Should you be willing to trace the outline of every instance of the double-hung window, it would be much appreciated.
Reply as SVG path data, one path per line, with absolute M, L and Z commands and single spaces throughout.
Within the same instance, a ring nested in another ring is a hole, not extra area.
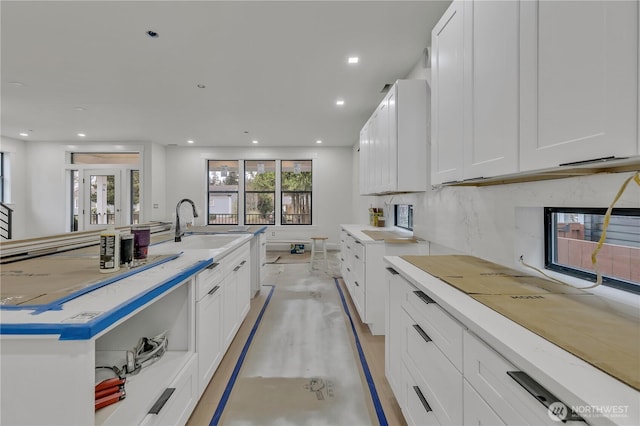
M 244 162 L 245 168 L 244 172 L 245 176 L 245 224 L 260 224 L 275 225 L 275 220 L 276 163 L 274 160 L 266 161 L 250 161 L 248 160 Z
M 312 203 L 312 160 L 289 161 L 284 159 L 281 163 L 281 203 L 282 209 L 281 222 L 283 225 L 287 224 L 300 225 L 312 225 Z
M 238 204 L 239 182 L 239 161 L 235 160 L 208 160 L 208 224 L 227 224 L 238 225 Z

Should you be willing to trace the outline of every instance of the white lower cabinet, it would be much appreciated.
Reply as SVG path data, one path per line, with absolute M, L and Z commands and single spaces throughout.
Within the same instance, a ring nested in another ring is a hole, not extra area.
M 199 392 L 202 393 L 213 376 L 222 358 L 223 352 L 222 327 L 223 271 L 221 263 L 214 263 L 197 276 L 198 293 L 203 295 L 196 300 L 196 350 L 199 356 L 198 381 Z
M 463 412 L 464 420 L 466 425 L 475 425 L 479 426 L 484 425 L 499 426 L 506 425 L 490 406 L 484 401 L 473 387 L 465 379 L 463 385 L 464 413 Z
M 421 291 L 391 266 L 386 274 L 388 287 L 385 347 L 386 362 L 385 373 L 406 420 L 409 425 L 505 425 L 558 425 L 558 420 L 549 416 L 547 406 L 559 400 L 539 384 L 479 338 L 431 298 L 424 286 Z M 584 421 L 568 411 L 565 424 L 585 425 Z
M 145 426 L 158 425 L 178 425 L 185 424 L 189 418 L 193 409 L 198 401 L 200 393 L 198 390 L 198 366 L 197 357 L 193 357 L 176 379 L 162 392 L 143 420 L 140 424 Z
M 513 378 L 513 372 L 523 374 L 519 369 L 508 361 L 473 334 L 467 331 L 464 334 L 464 345 L 465 349 L 464 360 L 465 378 L 471 385 L 506 424 L 531 425 L 557 425 L 558 421 L 550 417 L 545 403 L 550 404 L 549 398 L 542 387 L 534 382 L 527 389 Z M 532 379 L 525 375 L 530 382 Z
M 396 243 L 374 240 L 362 232 L 362 225 L 342 225 L 340 238 L 341 242 L 340 255 L 342 276 L 361 321 L 367 324 L 373 335 L 385 335 L 385 315 L 388 291 L 383 256 L 423 254 L 428 250 L 428 244 L 421 242 L 408 243 L 406 242 Z M 365 230 L 382 230 L 385 228 L 365 227 Z
M 244 246 L 238 249 L 224 259 L 223 304 L 222 326 L 223 346 L 224 352 L 229 347 L 250 307 L 250 283 L 251 279 L 250 272 L 250 255 L 249 244 L 245 244 Z

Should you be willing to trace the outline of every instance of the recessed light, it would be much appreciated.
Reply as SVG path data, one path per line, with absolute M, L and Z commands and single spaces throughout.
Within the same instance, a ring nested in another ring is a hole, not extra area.
M 318 144 L 321 144 L 322 142 L 322 140 L 316 140 L 317 145 Z
M 86 134 L 84 133 L 77 133 L 77 136 L 82 137 L 86 137 Z
M 340 99 L 339 99 L 336 101 L 336 105 L 340 106 L 344 105 L 344 100 Z
M 197 84 L 197 87 L 201 89 L 204 89 L 206 86 L 203 84 Z
M 187 143 L 192 144 L 195 142 L 192 140 L 187 140 Z
M 80 111 L 85 111 L 86 109 L 84 107 L 78 106 L 73 108 L 75 109 L 73 110 Z
M 24 85 L 24 83 L 17 81 L 12 81 L 8 83 L 12 85 L 14 86 L 21 87 L 25 86 Z
M 25 137 L 29 136 L 28 133 L 22 132 L 20 133 L 19 134 L 19 135 Z
M 149 37 L 154 38 L 158 38 L 159 36 L 160 35 L 156 32 L 152 30 L 148 30 L 146 33 Z
M 252 140 L 253 145 L 254 144 L 258 144 L 258 140 Z
M 355 56 L 353 56 L 348 58 L 348 63 L 351 64 L 357 64 L 359 61 L 359 57 Z

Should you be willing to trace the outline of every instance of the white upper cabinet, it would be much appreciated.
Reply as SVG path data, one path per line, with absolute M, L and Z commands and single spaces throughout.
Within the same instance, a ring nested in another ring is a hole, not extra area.
M 465 68 L 465 79 L 464 148 L 463 179 L 470 179 L 518 172 L 519 112 L 517 107 L 519 100 L 519 5 L 517 1 L 477 1 L 465 3 L 464 17 L 465 21 Z
M 432 31 L 432 122 L 431 159 L 431 184 L 438 184 L 451 181 L 457 181 L 462 179 L 463 140 L 464 136 L 463 126 L 464 96 L 464 48 L 463 27 L 464 1 L 454 0 Z
M 427 125 L 428 117 L 428 95 L 426 80 L 398 80 L 391 88 L 361 131 L 360 136 L 360 194 L 379 194 L 399 192 L 412 192 L 425 191 L 427 187 L 427 173 L 426 169 L 428 145 Z
M 521 137 L 520 170 L 525 171 L 613 156 L 622 157 L 638 155 L 638 1 L 522 1 L 521 6 Z
M 454 1 L 432 31 L 432 105 L 433 109 L 431 179 L 434 184 L 525 173 L 611 157 L 621 158 L 640 155 L 639 116 L 638 100 L 640 95 L 638 64 L 639 34 L 638 22 L 640 14 L 638 1 Z

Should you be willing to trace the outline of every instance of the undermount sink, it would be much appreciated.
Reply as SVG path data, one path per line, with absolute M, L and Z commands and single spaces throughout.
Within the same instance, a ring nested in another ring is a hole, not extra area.
M 232 247 L 251 238 L 250 234 L 237 234 L 233 235 L 219 234 L 205 234 L 189 235 L 187 234 L 182 236 L 182 241 L 178 242 L 170 241 L 158 244 L 151 247 L 152 252 L 157 253 L 173 253 L 192 250 L 213 250 L 217 253 L 210 253 L 214 255 L 224 250 Z

